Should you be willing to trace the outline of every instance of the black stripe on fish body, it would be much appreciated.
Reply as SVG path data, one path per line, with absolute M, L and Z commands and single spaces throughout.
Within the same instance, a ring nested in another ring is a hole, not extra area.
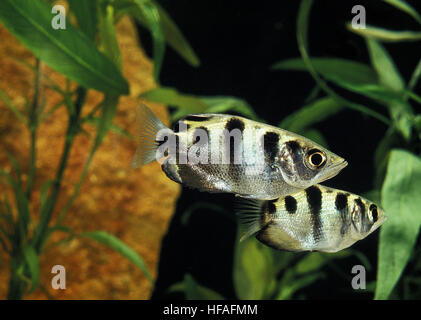
M 369 221 L 366 215 L 366 211 L 365 206 L 362 201 L 361 198 L 357 198 L 356 200 L 355 198 L 355 203 L 357 204 L 360 209 L 361 217 L 361 228 L 363 232 L 368 232 L 371 228 L 373 224 Z
M 263 137 L 264 149 L 265 158 L 267 159 L 268 163 L 270 163 L 271 164 L 275 162 L 275 158 L 278 156 L 279 150 L 279 143 L 280 137 L 278 133 L 272 132 L 266 132 Z
M 335 201 L 335 207 L 340 213 L 342 225 L 341 226 L 340 233 L 343 237 L 346 233 L 349 229 L 350 223 L 347 218 L 348 208 L 348 198 L 349 194 L 342 193 L 338 193 L 336 196 Z
M 207 121 L 213 118 L 212 116 L 208 116 L 194 115 L 190 115 L 183 118 L 183 120 L 185 120 L 195 122 L 202 122 Z
M 372 212 L 373 222 L 375 223 L 378 219 L 378 208 L 375 204 L 371 204 L 369 208 L 370 212 Z
M 174 124 L 172 128 L 172 129 L 175 133 L 179 133 L 180 131 L 180 127 L 183 127 L 184 130 L 184 127 L 186 131 L 189 130 L 190 126 L 190 125 L 185 122 L 181 120 L 180 120 L 175 123 Z M 183 130 L 182 130 L 183 132 L 185 131 Z
M 244 173 L 244 167 L 239 163 L 235 165 L 235 155 L 241 159 L 243 155 L 243 133 L 245 126 L 243 120 L 233 117 L 225 123 L 225 128 L 229 137 L 229 140 L 224 141 L 225 149 L 225 154 L 229 153 L 229 161 L 228 174 L 232 182 L 241 183 L 241 178 Z M 240 131 L 240 140 L 236 142 L 234 138 L 231 134 L 231 132 L 236 129 Z
M 296 212 L 297 208 L 297 200 L 292 196 L 287 196 L 284 198 L 285 208 L 289 214 L 293 214 Z
M 316 186 L 312 186 L 306 189 L 305 189 L 308 205 L 310 210 L 312 225 L 313 223 L 313 238 L 316 243 L 320 241 L 323 236 L 322 225 L 321 216 L 320 218 L 322 203 L 322 193 L 320 189 Z

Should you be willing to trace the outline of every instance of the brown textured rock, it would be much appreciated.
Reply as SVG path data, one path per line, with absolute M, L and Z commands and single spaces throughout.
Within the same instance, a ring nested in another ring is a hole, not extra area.
M 168 179 L 155 162 L 135 171 L 129 166 L 137 144 L 126 137 L 109 132 L 95 156 L 80 194 L 68 212 L 64 224 L 73 228 L 76 232 L 98 230 L 105 230 L 115 235 L 130 246 L 143 257 L 153 276 L 156 277 L 161 240 L 166 231 L 181 187 Z M 34 299 L 45 299 L 49 296 L 58 299 L 147 299 L 151 292 L 151 285 L 138 268 L 112 250 L 90 240 L 77 238 L 59 246 L 52 246 L 57 241 L 64 238 L 66 234 L 54 233 L 41 257 L 41 283 L 44 290 L 39 289 L 25 298 Z M 135 29 L 131 21 L 125 17 L 118 25 L 117 30 L 123 63 L 123 73 L 130 83 L 131 96 L 121 98 L 114 122 L 134 135 L 135 123 L 135 108 L 138 103 L 137 95 L 155 87 L 152 72 L 153 66 L 138 45 Z M 31 204 L 34 220 L 31 224 L 32 230 L 36 223 L 39 211 L 39 191 L 42 183 L 54 177 L 62 151 L 67 123 L 66 108 L 61 107 L 39 127 L 37 143 L 37 168 L 36 183 Z M 35 59 L 4 27 L 0 25 L 0 86 L 22 111 L 26 95 L 32 96 L 33 72 L 14 59 L 23 59 L 33 64 Z M 14 155 L 27 173 L 29 152 L 29 133 L 0 99 L 0 168 L 11 171 L 11 167 L 4 154 L 5 149 Z M 63 207 L 72 191 L 90 151 L 95 130 L 92 126 L 85 126 L 86 131 L 92 136 L 79 135 L 73 144 L 55 214 Z M 51 267 L 57 263 L 66 267 L 67 279 L 67 290 L 55 290 L 51 288 Z M 7 255 L 0 250 L 0 299 L 6 298 L 9 268 Z M 60 95 L 46 87 L 47 82 L 43 76 L 41 91 L 41 100 L 45 98 L 47 110 L 60 100 Z M 40 70 L 64 88 L 65 78 L 42 64 Z M 103 98 L 101 93 L 90 90 L 84 112 L 91 109 Z M 168 114 L 165 108 L 156 104 L 147 103 L 164 123 L 168 123 Z M 0 193 L 11 192 L 1 181 Z

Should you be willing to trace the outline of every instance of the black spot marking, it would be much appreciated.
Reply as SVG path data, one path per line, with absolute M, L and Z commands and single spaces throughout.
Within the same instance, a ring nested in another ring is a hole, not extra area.
M 207 121 L 213 118 L 212 116 L 207 116 L 193 115 L 189 115 L 184 118 L 184 120 L 198 122 L 202 122 Z
M 266 158 L 269 163 L 273 163 L 275 161 L 275 157 L 278 155 L 279 151 L 279 140 L 280 138 L 278 133 L 272 132 L 266 132 L 263 137 L 264 149 L 265 154 Z
M 365 216 L 366 212 L 365 211 L 365 207 L 361 199 L 362 198 L 357 198 L 356 200 L 355 198 L 355 203 L 359 206 L 361 214 L 361 218 L 363 222 L 365 220 Z
M 338 193 L 336 197 L 335 202 L 336 209 L 340 211 L 344 210 L 347 206 L 348 198 L 346 194 L 342 193 Z
M 297 202 L 295 198 L 291 196 L 287 196 L 284 198 L 285 206 L 285 207 L 289 214 L 294 214 L 296 212 L 297 208 Z
M 319 242 L 323 237 L 322 224 L 320 217 L 322 201 L 322 194 L 320 189 L 316 186 L 311 186 L 305 190 L 308 204 L 310 210 L 311 218 L 313 226 L 313 237 L 315 242 Z
M 372 204 L 371 204 L 369 209 L 371 213 L 373 218 L 373 222 L 375 223 L 378 219 L 378 209 L 376 205 Z
M 181 120 L 174 123 L 172 129 L 175 133 L 179 133 L 181 129 L 181 132 L 185 132 L 190 129 L 190 125 L 186 123 Z
M 292 153 L 293 153 L 297 152 L 300 148 L 300 144 L 296 141 L 293 140 L 286 142 L 286 144 L 290 149 Z
M 226 122 L 225 129 L 229 131 L 229 132 L 235 129 L 239 129 L 242 133 L 243 131 L 245 126 L 243 120 L 236 118 L 231 118 L 227 123 Z
M 348 207 L 347 209 L 348 203 L 348 198 L 349 194 L 339 193 L 338 193 L 335 200 L 335 206 L 336 208 L 340 213 L 342 225 L 341 226 L 340 233 L 342 236 L 346 234 L 349 229 L 350 224 L 348 220 L 347 219 Z

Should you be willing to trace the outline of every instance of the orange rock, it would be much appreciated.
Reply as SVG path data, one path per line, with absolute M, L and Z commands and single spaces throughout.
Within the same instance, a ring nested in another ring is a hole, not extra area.
M 136 142 L 110 131 L 96 153 L 78 197 L 68 212 L 64 224 L 73 228 L 76 232 L 99 230 L 105 230 L 117 236 L 143 257 L 152 274 L 156 279 L 161 240 L 167 229 L 181 187 L 167 178 L 156 162 L 134 171 L 129 165 L 136 148 Z M 151 293 L 151 285 L 138 268 L 114 251 L 87 239 L 74 239 L 64 244 L 53 246 L 55 242 L 66 237 L 64 233 L 55 233 L 50 239 L 45 251 L 41 256 L 41 284 L 44 290 L 38 289 L 26 299 L 45 299 L 49 296 L 58 299 L 148 299 Z M 138 103 L 137 95 L 156 87 L 152 74 L 153 66 L 137 43 L 137 35 L 133 24 L 127 17 L 118 23 L 117 31 L 123 64 L 123 73 L 130 84 L 131 96 L 121 97 L 114 122 L 135 136 L 135 108 Z M 30 227 L 35 228 L 39 213 L 39 199 L 40 187 L 44 182 L 53 178 L 61 155 L 67 123 L 67 114 L 64 106 L 59 109 L 39 127 L 37 142 L 37 172 L 31 205 L 33 221 Z M 26 94 L 31 100 L 34 73 L 14 59 L 22 59 L 34 65 L 35 58 L 1 25 L 0 30 L 0 64 L 2 68 L 0 75 L 0 86 L 22 111 Z M 0 99 L 0 168 L 12 171 L 3 151 L 7 150 L 17 158 L 24 172 L 28 171 L 29 147 L 29 133 Z M 55 214 L 64 206 L 74 187 L 89 153 L 95 133 L 95 127 L 86 124 L 85 128 L 91 137 L 79 135 L 75 140 L 64 176 Z M 67 285 L 66 290 L 54 290 L 51 286 L 51 267 L 57 263 L 66 267 Z M 6 297 L 9 273 L 8 256 L 0 250 L 0 299 Z M 45 99 L 46 111 L 61 99 L 60 95 L 45 86 L 49 83 L 43 78 L 39 99 Z M 64 89 L 66 81 L 62 76 L 41 63 L 41 72 L 55 81 Z M 102 93 L 90 90 L 83 112 L 91 110 L 102 98 Z M 168 112 L 163 105 L 148 103 L 156 115 L 165 123 L 169 122 Z M 0 184 L 1 194 L 7 189 L 6 185 Z

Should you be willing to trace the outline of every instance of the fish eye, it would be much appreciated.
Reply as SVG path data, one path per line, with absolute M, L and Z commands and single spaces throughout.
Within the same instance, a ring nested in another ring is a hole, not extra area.
M 324 153 L 321 151 L 317 149 L 311 149 L 307 154 L 307 159 L 309 164 L 314 168 L 319 168 L 324 165 L 326 161 L 326 157 Z
M 378 209 L 376 205 L 372 204 L 371 204 L 369 208 L 373 222 L 374 224 L 378 219 Z

